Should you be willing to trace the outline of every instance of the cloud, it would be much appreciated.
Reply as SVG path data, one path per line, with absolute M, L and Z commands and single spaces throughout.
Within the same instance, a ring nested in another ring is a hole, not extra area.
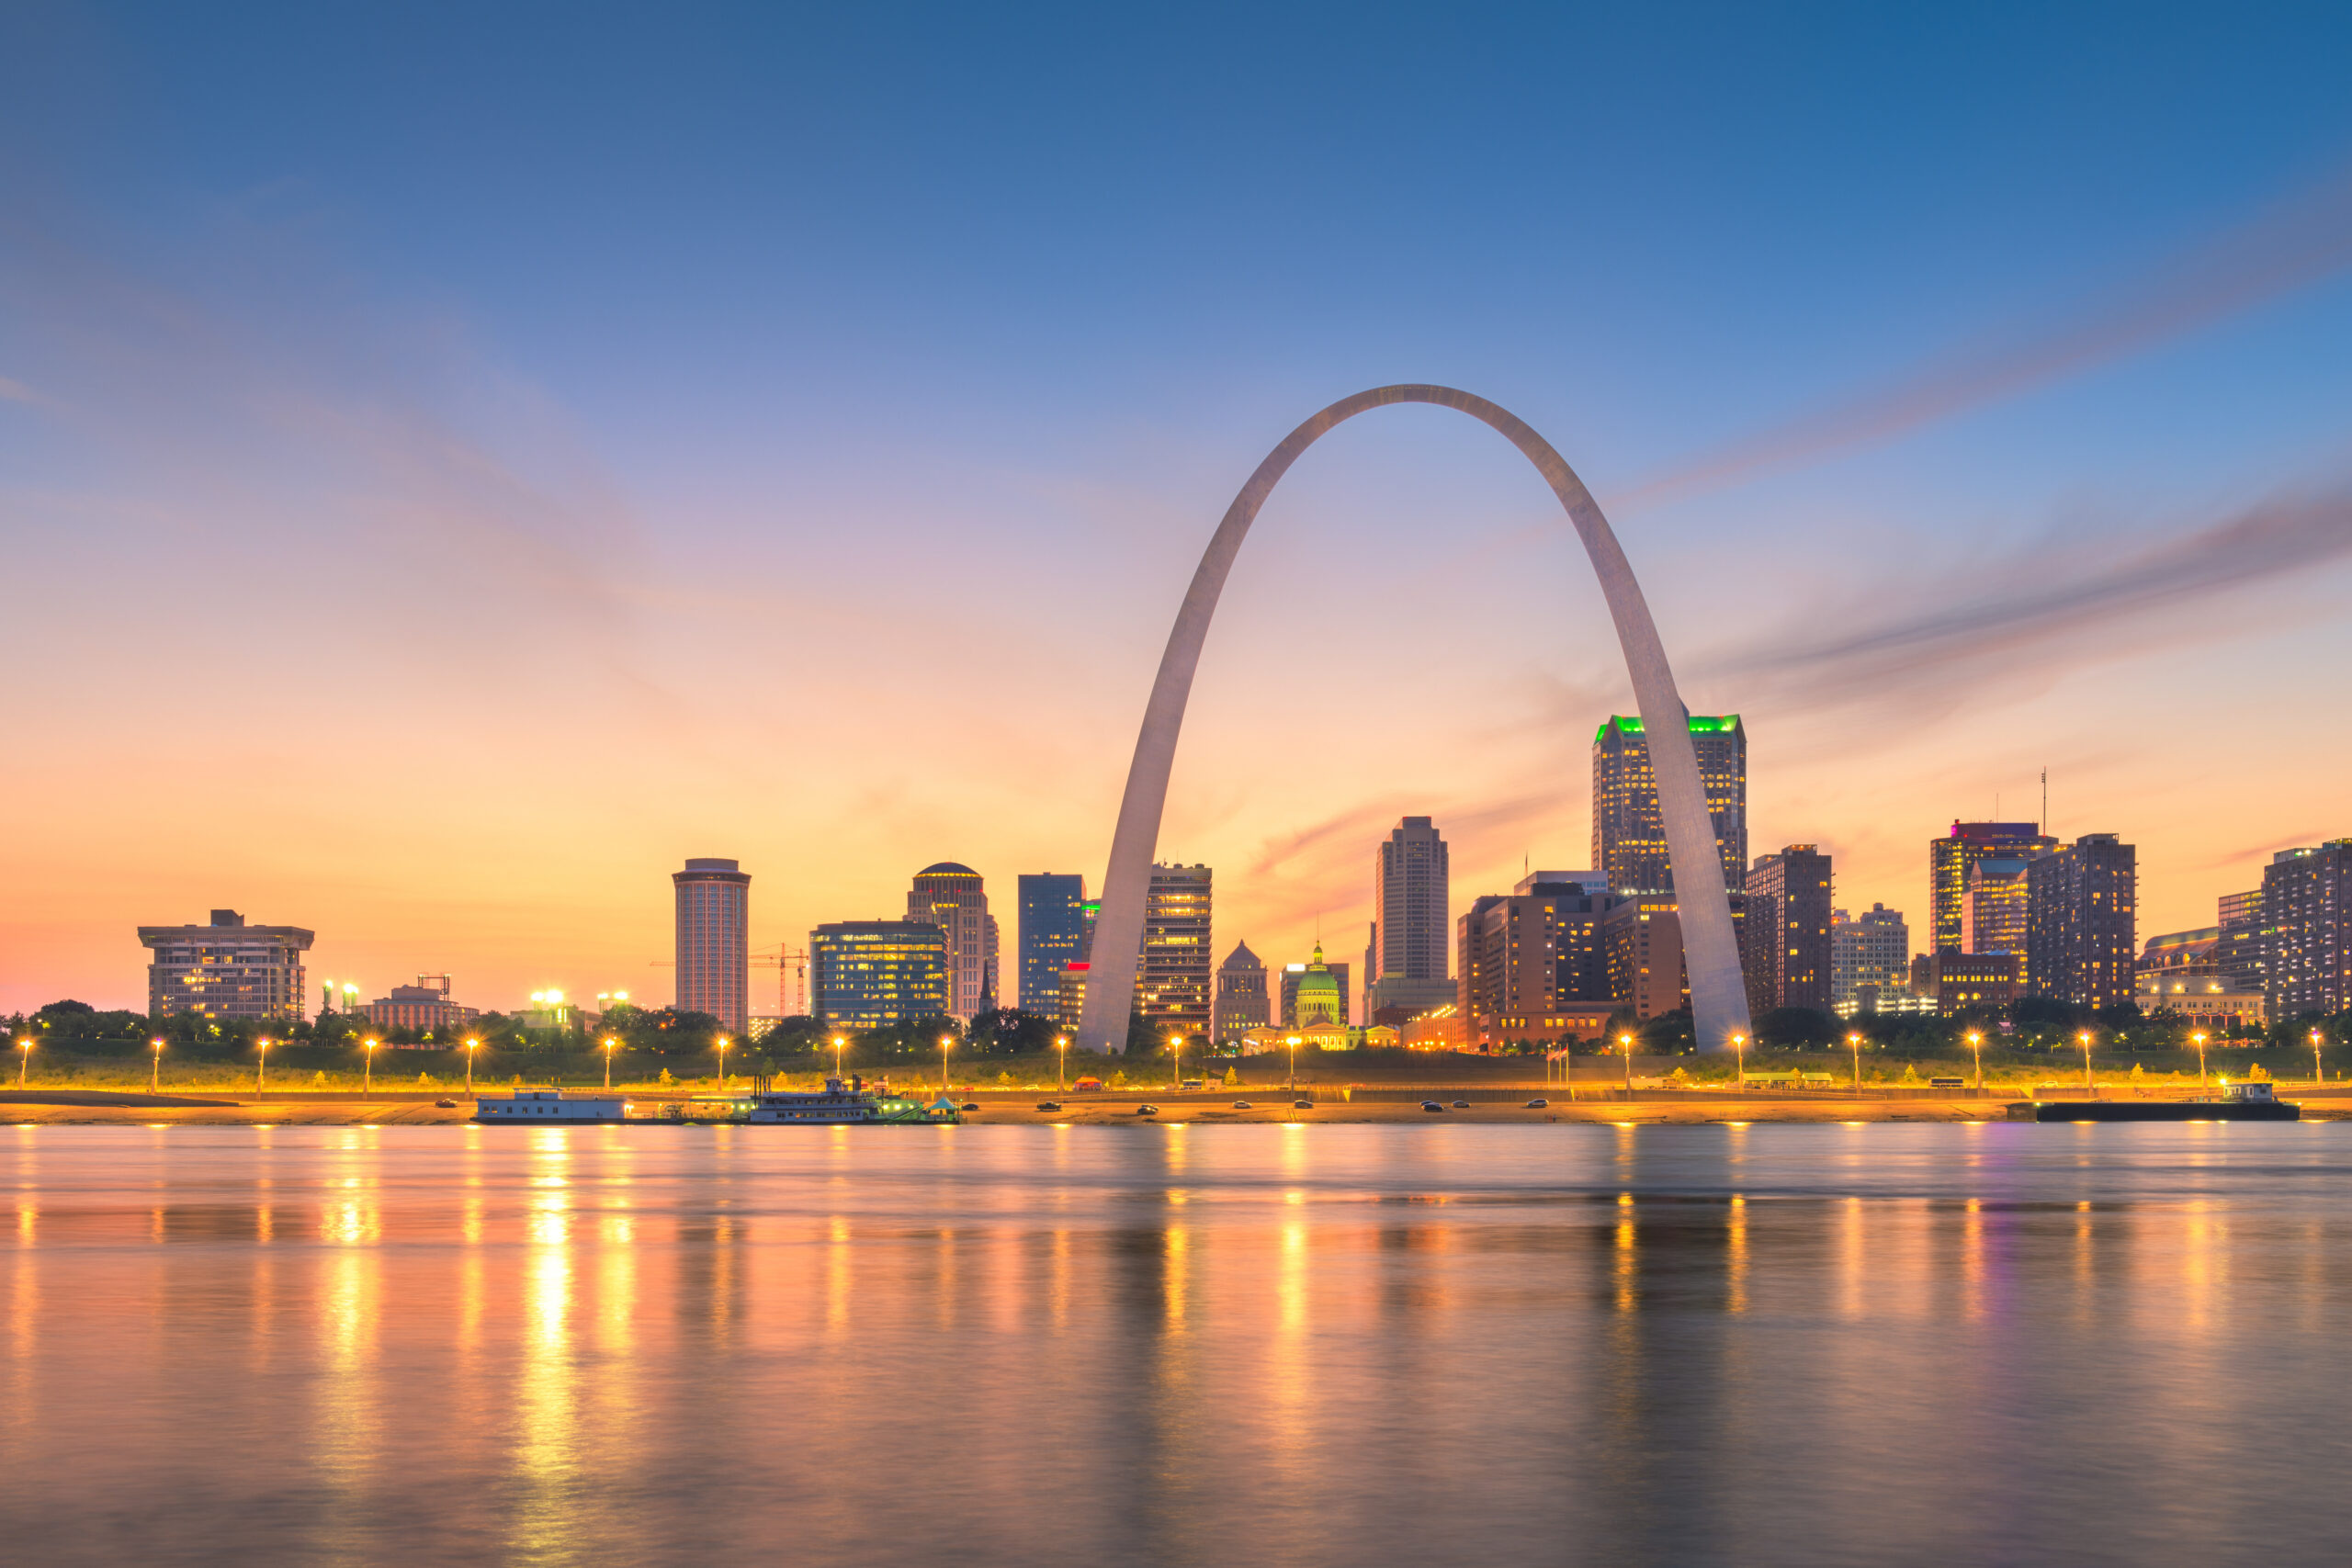
M 4 377 L 0 377 L 0 400 L 21 402 L 37 406 L 45 404 L 48 400 L 21 382 Z
M 2074 318 L 1985 352 L 1929 367 L 1843 402 L 1690 459 L 1610 498 L 1611 506 L 1665 501 L 1736 483 L 1757 475 L 1888 442 L 1939 421 L 2016 396 L 2199 330 L 2222 320 L 2328 280 L 2352 268 L 2352 170 L 2346 170 L 2132 283 L 2101 292 Z
M 1781 637 L 1718 662 L 1711 671 L 1775 687 L 1804 706 L 1893 697 L 1957 699 L 1961 688 L 2029 667 L 2044 675 L 2068 665 L 2061 651 L 2075 646 L 2079 663 L 2116 656 L 2118 626 L 2333 564 L 2352 555 L 2352 489 L 2272 498 L 2236 514 L 2132 550 L 2109 535 L 2089 545 L 2042 545 L 1981 570 L 1971 582 L 1939 580 L 1939 606 L 1923 613 L 1860 617 L 1812 613 L 1808 624 L 1859 624 L 1858 629 L 1828 637 Z M 2221 631 L 2232 626 L 2202 609 L 2197 622 Z M 2186 617 L 2165 623 L 2176 634 Z

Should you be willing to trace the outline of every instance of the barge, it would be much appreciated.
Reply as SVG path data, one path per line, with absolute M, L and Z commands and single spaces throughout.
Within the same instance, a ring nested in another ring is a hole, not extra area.
M 568 1099 L 559 1090 L 516 1089 L 510 1098 L 477 1098 L 473 1120 L 479 1122 L 551 1124 L 603 1123 L 629 1120 L 630 1104 L 617 1097 L 587 1097 Z
M 2186 1100 L 2046 1101 L 2017 1103 L 2007 1107 L 2010 1119 L 2046 1122 L 2177 1122 L 2212 1121 L 2252 1122 L 2293 1122 L 2301 1119 L 2301 1105 L 2277 1100 L 2274 1085 L 2264 1082 L 2224 1086 L 2222 1095 Z
M 477 1099 L 473 1120 L 478 1122 L 552 1125 L 652 1121 L 669 1124 L 758 1125 L 955 1124 L 962 1120 L 957 1107 L 943 1096 L 930 1104 L 867 1088 L 859 1077 L 828 1079 L 822 1091 L 755 1091 L 747 1094 L 695 1097 L 643 1110 L 616 1096 L 568 1096 L 555 1089 L 517 1089 L 509 1097 Z

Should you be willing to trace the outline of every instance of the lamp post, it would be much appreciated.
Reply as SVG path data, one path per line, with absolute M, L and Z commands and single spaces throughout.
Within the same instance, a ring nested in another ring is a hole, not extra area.
M 845 1044 L 845 1037 L 839 1034 L 832 1037 L 831 1043 L 836 1057 L 836 1066 L 835 1080 L 839 1082 L 843 1080 L 842 1055 Z
M 613 1055 L 618 1043 L 615 1037 L 608 1036 L 602 1042 L 606 1057 L 604 1087 L 607 1092 L 611 1089 Z
M 1981 1031 L 1971 1030 L 1966 1036 L 1974 1058 L 1975 1069 L 1975 1088 L 1980 1094 L 1984 1088 L 1984 1077 L 1982 1061 L 1982 1052 L 1983 1035 Z
M 18 1039 L 17 1045 L 20 1052 L 20 1066 L 19 1086 L 20 1089 L 26 1086 L 29 1055 L 34 1043 L 30 1035 Z
M 153 1052 L 153 1066 L 151 1070 L 151 1092 L 159 1092 L 160 1083 L 160 1058 L 164 1049 L 164 1043 L 163 1037 L 157 1036 L 150 1040 Z
M 724 1035 L 718 1037 L 716 1046 L 718 1059 L 719 1074 L 719 1089 L 722 1094 L 726 1091 L 727 1075 L 725 1064 L 725 1055 L 730 1044 L 729 1039 Z
M 475 1055 L 479 1049 L 481 1043 L 478 1038 L 469 1037 L 465 1043 L 467 1052 L 466 1064 L 466 1088 L 468 1095 L 471 1097 L 473 1093 L 473 1080 Z
M 1735 1032 L 1732 1036 L 1736 1054 L 1738 1087 L 1744 1091 L 1745 1084 L 1745 1059 L 1744 1055 L 1747 1037 L 1744 1032 Z
M 2309 1037 L 2312 1051 L 2314 1062 L 2314 1077 L 2315 1084 L 2324 1082 L 2324 1078 L 2322 1056 L 2323 1034 L 2320 1030 L 2314 1029 L 2310 1032 Z
M 943 1099 L 947 1098 L 948 1059 L 954 1038 L 951 1033 L 944 1033 L 940 1039 L 940 1046 L 942 1056 L 942 1073 L 940 1094 Z
M 2079 1031 L 2078 1038 L 2084 1054 L 2085 1078 L 2086 1093 L 2096 1099 L 2096 1087 L 2092 1071 L 2091 1048 L 2093 1036 L 2089 1030 Z
M 1295 1034 L 1287 1037 L 1290 1061 L 1289 1067 L 1289 1088 L 1292 1092 L 1295 1092 L 1295 1059 L 1296 1052 L 1301 1043 L 1301 1038 Z
M 1852 1089 L 1855 1095 L 1859 1098 L 1860 1088 L 1859 1066 L 1859 1055 L 1863 1037 L 1860 1032 L 1849 1032 L 1848 1041 L 1852 1056 Z
M 1624 1088 L 1629 1099 L 1632 1093 L 1631 1060 L 1634 1036 L 1630 1032 L 1621 1033 L 1619 1043 L 1623 1066 Z
M 1066 1035 L 1057 1035 L 1056 1042 L 1057 1055 L 1057 1092 L 1066 1092 L 1067 1083 L 1067 1056 L 1068 1040 Z
M 1171 1033 L 1169 1038 L 1169 1043 L 1171 1054 L 1171 1079 L 1170 1087 L 1171 1093 L 1181 1089 L 1181 1053 L 1182 1039 L 1182 1033 Z
M 272 1043 L 267 1037 L 262 1037 L 257 1043 L 259 1054 L 257 1060 L 256 1094 L 266 1092 L 266 1053 Z
M 372 1054 L 379 1044 L 377 1038 L 369 1037 L 364 1043 L 365 1051 L 364 1059 L 364 1092 L 372 1093 Z

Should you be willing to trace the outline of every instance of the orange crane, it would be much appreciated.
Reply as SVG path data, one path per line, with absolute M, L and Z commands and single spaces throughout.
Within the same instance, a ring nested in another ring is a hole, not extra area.
M 757 952 L 749 956 L 749 964 L 753 967 L 778 969 L 777 1009 L 780 1016 L 806 1015 L 809 1010 L 808 987 L 808 953 L 806 950 L 792 950 L 780 942 L 775 953 Z M 649 961 L 649 966 L 674 968 L 674 960 Z

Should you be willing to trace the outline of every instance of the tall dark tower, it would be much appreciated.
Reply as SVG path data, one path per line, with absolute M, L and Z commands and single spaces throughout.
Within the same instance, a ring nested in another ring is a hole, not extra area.
M 1592 863 L 1618 892 L 1671 892 L 1673 881 L 1656 780 L 1641 718 L 1613 715 L 1598 730 L 1593 749 L 1592 819 Z M 1739 715 L 1713 716 L 1690 716 L 1687 720 L 1727 888 L 1743 886 L 1747 862 L 1746 738 Z
M 1365 962 L 1366 1017 L 1384 1008 L 1403 1008 L 1417 1013 L 1453 1001 L 1454 989 L 1450 974 L 1450 867 L 1448 845 L 1428 817 L 1405 817 L 1376 850 L 1374 882 L 1374 915 Z
M 707 1013 L 740 1035 L 748 1026 L 748 885 L 751 879 L 733 859 L 692 858 L 673 876 L 675 898 L 675 1005 L 679 1010 Z

